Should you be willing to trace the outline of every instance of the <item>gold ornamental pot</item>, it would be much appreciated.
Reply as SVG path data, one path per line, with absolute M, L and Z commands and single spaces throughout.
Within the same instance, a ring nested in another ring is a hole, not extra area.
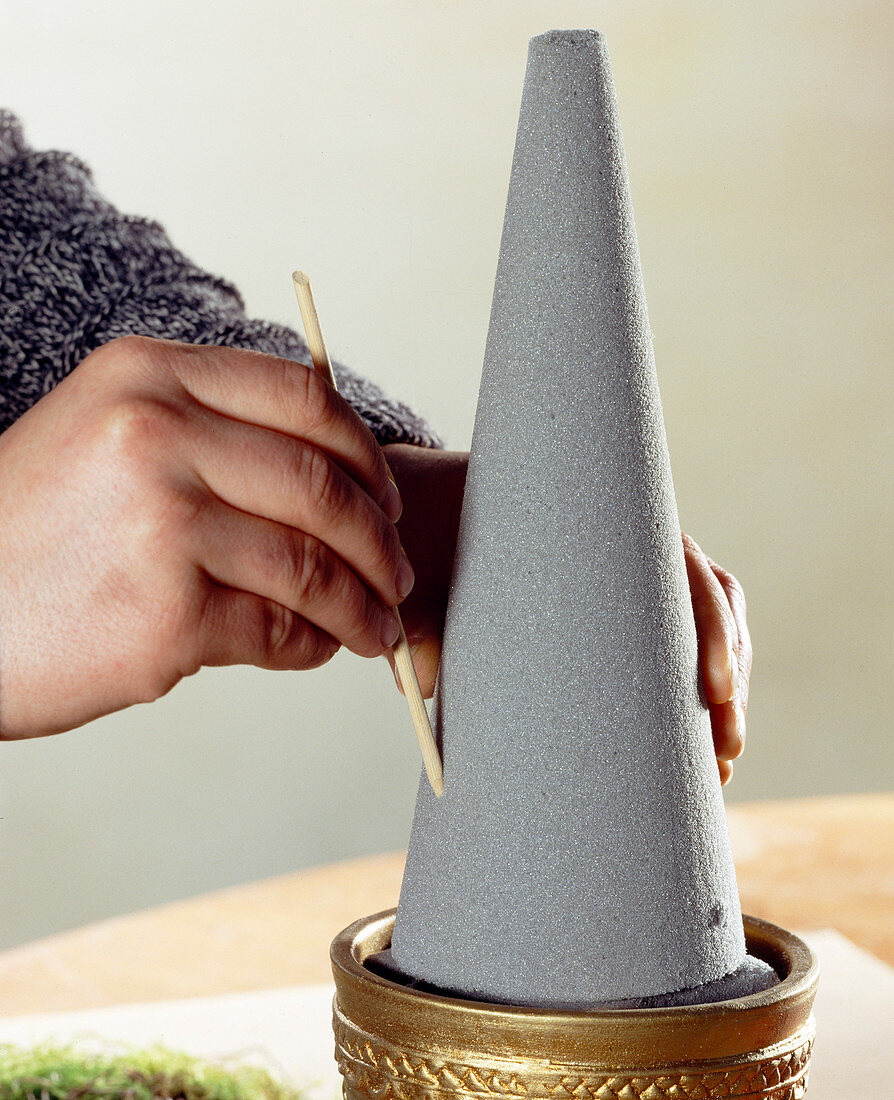
M 390 946 L 395 909 L 359 920 L 336 937 L 330 950 L 336 990 L 334 1005 L 335 1048 L 346 1100 L 712 1100 L 719 1097 L 741 1100 L 798 1100 L 806 1094 L 808 1066 L 815 1027 L 811 1010 L 818 979 L 818 964 L 810 948 L 793 934 L 759 919 L 744 917 L 747 951 L 773 966 L 782 980 L 773 988 L 744 997 L 703 1005 L 650 1009 L 555 1011 L 447 997 L 402 985 L 375 974 L 363 964 L 370 956 Z

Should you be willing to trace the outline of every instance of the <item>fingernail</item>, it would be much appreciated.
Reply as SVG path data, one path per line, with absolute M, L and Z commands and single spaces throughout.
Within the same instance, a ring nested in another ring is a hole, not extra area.
M 402 501 L 396 485 L 393 481 L 389 480 L 387 486 L 384 498 L 382 502 L 382 510 L 391 522 L 396 522 L 402 513 Z
M 718 694 L 717 703 L 724 703 L 732 701 L 736 698 L 738 687 L 738 664 L 735 650 L 731 648 L 726 651 L 726 662 L 725 667 L 719 663 L 715 666 L 722 675 L 722 682 L 720 676 L 716 676 L 716 690 Z M 725 681 L 725 687 L 721 685 Z
M 402 555 L 401 561 L 398 568 L 395 581 L 398 594 L 401 599 L 405 598 L 412 589 L 415 582 L 415 575 L 411 565 L 405 555 Z
M 381 617 L 380 634 L 380 640 L 383 646 L 387 648 L 393 646 L 399 636 L 400 630 L 398 622 L 392 611 L 388 609 L 383 609 Z
M 740 756 L 744 750 L 746 735 L 746 728 L 744 711 L 740 702 L 736 700 L 734 709 L 736 730 L 739 740 L 739 745 L 736 757 Z

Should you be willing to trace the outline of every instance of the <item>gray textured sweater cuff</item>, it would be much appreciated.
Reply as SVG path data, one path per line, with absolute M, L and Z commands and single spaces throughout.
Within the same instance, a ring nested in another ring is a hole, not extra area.
M 279 324 L 246 318 L 243 299 L 233 285 L 200 269 L 175 248 L 158 222 L 122 214 L 96 191 L 90 169 L 72 153 L 34 151 L 26 143 L 17 117 L 0 108 L 0 431 L 4 430 L 96 348 L 122 335 L 138 334 L 199 344 L 248 348 L 309 363 L 309 350 L 296 332 Z M 440 438 L 420 416 L 347 367 L 334 364 L 340 392 L 368 424 L 380 444 L 400 442 L 429 447 L 442 446 Z

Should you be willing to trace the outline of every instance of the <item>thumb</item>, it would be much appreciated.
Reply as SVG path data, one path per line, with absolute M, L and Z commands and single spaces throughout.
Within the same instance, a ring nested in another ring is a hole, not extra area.
M 436 635 L 429 634 L 424 636 L 408 635 L 408 641 L 421 692 L 425 700 L 433 697 L 441 650 L 440 640 Z M 405 694 L 395 662 L 393 649 L 388 649 L 386 653 L 398 689 Z

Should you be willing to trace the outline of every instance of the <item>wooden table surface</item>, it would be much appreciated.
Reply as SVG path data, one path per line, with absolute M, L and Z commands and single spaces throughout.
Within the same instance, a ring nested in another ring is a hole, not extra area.
M 129 1002 L 219 994 L 329 981 L 328 949 L 335 932 L 361 917 L 397 904 L 404 855 L 397 853 L 359 859 L 286 875 L 115 918 L 0 953 L 0 1013 L 8 1015 L 93 1007 Z M 743 910 L 793 930 L 833 928 L 894 966 L 894 795 L 881 794 L 742 804 L 729 807 L 729 821 Z

